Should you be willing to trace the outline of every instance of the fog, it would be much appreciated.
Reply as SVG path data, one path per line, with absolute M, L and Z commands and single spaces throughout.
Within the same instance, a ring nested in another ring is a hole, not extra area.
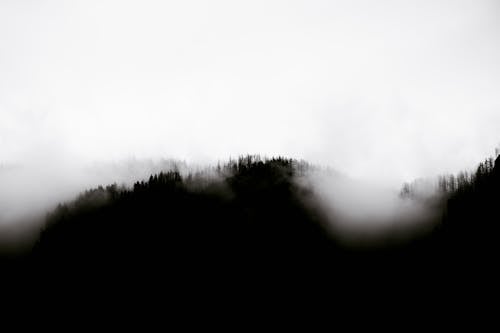
M 69 199 L 84 189 L 100 183 L 120 182 L 140 178 L 156 166 L 141 167 L 130 173 L 112 167 L 134 161 L 143 166 L 146 160 L 158 166 L 164 158 L 206 165 L 247 153 L 290 156 L 339 170 L 364 184 L 369 182 L 396 194 L 404 181 L 467 169 L 490 154 L 500 139 L 500 62 L 500 5 L 495 0 L 381 1 L 259 1 L 245 2 L 196 0 L 179 2 L 151 1 L 2 1 L 0 7 L 0 220 L 4 222 L 24 214 L 44 212 L 59 201 Z M 332 200 L 348 208 L 353 197 L 366 203 L 366 210 L 345 213 L 372 215 L 371 206 L 390 207 L 399 203 L 372 201 L 378 194 L 359 199 L 356 189 Z M 352 220 L 362 220 L 361 216 L 352 216 Z
M 324 215 L 325 226 L 337 239 L 345 244 L 358 246 L 363 243 L 368 246 L 393 244 L 414 238 L 432 230 L 443 215 L 443 201 L 447 197 L 440 192 L 430 179 L 416 189 L 417 195 L 413 197 L 403 197 L 399 191 L 391 187 L 384 187 L 375 182 L 371 183 L 350 177 L 334 171 L 316 170 L 307 173 L 304 179 L 299 180 L 299 184 L 312 189 L 312 205 Z

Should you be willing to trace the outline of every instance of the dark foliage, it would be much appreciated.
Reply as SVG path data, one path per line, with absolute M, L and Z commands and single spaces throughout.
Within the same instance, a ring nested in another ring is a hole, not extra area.
M 485 261 L 493 262 L 498 260 L 500 221 L 500 155 L 494 163 L 492 157 L 479 165 L 474 175 L 468 178 L 458 177 L 453 191 L 449 195 L 448 203 L 442 225 L 445 231 L 446 241 L 450 250 L 454 252 L 454 258 L 462 260 L 462 264 L 479 264 Z
M 152 175 L 149 180 L 135 183 L 132 189 L 119 188 L 115 185 L 87 191 L 75 202 L 60 206 L 48 219 L 48 223 L 32 253 L 32 260 L 45 267 L 114 270 L 129 269 L 145 273 L 153 269 L 154 275 L 166 272 L 171 275 L 189 272 L 189 276 L 219 272 L 252 272 L 268 270 L 279 270 L 280 266 L 289 269 L 308 266 L 323 267 L 331 264 L 335 244 L 322 227 L 319 219 L 304 203 L 305 190 L 294 184 L 293 176 L 308 166 L 293 160 L 278 158 L 263 161 L 259 158 L 249 156 L 217 168 L 214 173 L 188 175 L 185 179 L 176 171 Z
M 442 219 L 436 223 L 436 226 L 432 233 L 418 241 L 422 244 L 426 244 L 425 249 L 430 249 L 434 258 L 440 258 L 442 265 L 448 269 L 460 270 L 460 273 L 453 271 L 459 275 L 468 276 L 472 274 L 478 274 L 484 277 L 488 276 L 492 277 L 494 268 L 493 262 L 498 261 L 499 246 L 498 242 L 500 217 L 499 213 L 500 201 L 500 156 L 495 159 L 489 158 L 479 164 L 475 172 L 461 172 L 457 175 L 439 176 L 437 191 L 438 196 L 444 199 L 444 206 Z M 415 189 L 419 184 L 405 184 L 401 193 L 403 197 L 417 198 Z M 480 270 L 489 270 L 488 274 L 480 274 Z
M 394 288 L 408 292 L 423 286 L 448 287 L 471 276 L 489 277 L 498 257 L 498 210 L 500 199 L 500 161 L 482 163 L 473 176 L 443 178 L 440 184 L 446 187 L 448 201 L 441 220 L 431 232 L 393 246 L 361 247 L 343 247 L 324 229 L 325 221 L 320 211 L 313 206 L 312 191 L 296 184 L 295 177 L 306 171 L 309 166 L 305 163 L 283 158 L 263 160 L 256 156 L 248 156 L 215 168 L 182 177 L 179 172 L 173 171 L 153 175 L 146 181 L 137 182 L 130 189 L 112 185 L 87 191 L 72 203 L 61 205 L 50 215 L 37 243 L 22 264 L 38 277 L 44 276 L 50 281 L 92 281 L 109 286 L 128 284 L 143 290 L 168 290 L 172 292 L 200 290 L 230 290 L 232 285 L 241 290 L 265 284 L 285 288 L 334 286 L 339 293 L 349 286 L 357 288 Z

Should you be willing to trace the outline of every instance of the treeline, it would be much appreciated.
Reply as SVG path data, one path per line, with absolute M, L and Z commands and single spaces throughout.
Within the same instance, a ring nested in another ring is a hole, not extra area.
M 246 156 L 212 168 L 184 175 L 177 171 L 162 172 L 150 176 L 148 180 L 137 182 L 130 188 L 113 185 L 86 191 L 74 202 L 60 205 L 47 219 L 47 224 L 33 250 L 32 256 L 37 263 L 52 264 L 90 262 L 98 266 L 111 262 L 121 267 L 138 265 L 158 268 L 156 263 L 168 261 L 177 267 L 187 265 L 191 267 L 222 266 L 240 267 L 286 265 L 309 265 L 316 261 L 331 260 L 332 250 L 336 245 L 323 227 L 321 215 L 311 210 L 307 203 L 306 197 L 311 195 L 307 189 L 299 187 L 295 181 L 296 177 L 306 172 L 310 167 L 307 163 L 281 157 L 264 160 L 258 156 Z
M 50 215 L 34 251 L 37 255 L 49 251 L 53 255 L 70 252 L 62 249 L 68 246 L 75 250 L 87 251 L 89 239 L 103 238 L 103 243 L 93 243 L 100 245 L 112 244 L 122 240 L 121 246 L 126 248 L 136 235 L 142 234 L 140 240 L 148 243 L 147 239 L 152 236 L 157 244 L 165 244 L 170 237 L 192 245 L 196 249 L 203 243 L 207 250 L 225 243 L 227 248 L 234 247 L 267 251 L 287 248 L 289 252 L 300 251 L 308 252 L 316 248 L 330 248 L 343 253 L 335 240 L 335 235 L 329 235 L 325 228 L 328 223 L 314 202 L 313 190 L 297 184 L 296 179 L 314 168 L 308 163 L 282 157 L 266 159 L 256 155 L 240 157 L 224 164 L 185 174 L 175 170 L 151 175 L 148 180 L 135 182 L 131 189 L 117 184 L 85 191 L 73 202 L 61 205 Z M 425 250 L 436 251 L 456 244 L 455 239 L 466 237 L 473 230 L 479 230 L 487 236 L 494 226 L 480 221 L 497 221 L 496 206 L 500 201 L 498 177 L 499 162 L 490 158 L 479 164 L 474 173 L 461 172 L 457 175 L 440 176 L 436 184 L 420 180 L 403 186 L 401 196 L 411 199 L 441 200 L 443 207 L 443 219 L 436 224 L 435 232 L 410 244 L 406 250 L 428 246 Z M 429 190 L 436 192 L 434 196 L 429 196 Z
M 478 262 L 483 260 L 494 261 L 498 260 L 498 255 L 500 248 L 499 236 L 500 228 L 500 156 L 498 156 L 494 162 L 492 158 L 487 159 L 479 165 L 474 175 L 468 178 L 464 176 L 455 178 L 455 187 L 453 192 L 449 193 L 446 209 L 442 222 L 443 228 L 446 232 L 446 239 L 450 248 L 454 249 L 456 256 L 460 256 L 464 261 L 468 260 Z
M 426 198 L 443 202 L 443 216 L 437 226 L 440 233 L 432 234 L 435 239 L 439 235 L 439 241 L 447 247 L 458 251 L 466 250 L 469 254 L 481 248 L 487 243 L 494 243 L 498 241 L 489 242 L 488 239 L 498 237 L 498 226 L 500 222 L 499 208 L 500 204 L 500 155 L 495 159 L 491 157 L 481 162 L 473 172 L 463 171 L 455 175 L 447 175 L 439 176 L 436 182 L 421 179 L 413 182 L 404 184 L 400 194 L 405 199 L 417 199 Z M 459 240 L 463 242 L 460 245 Z
M 404 198 L 409 198 L 416 199 L 435 196 L 443 196 L 447 198 L 456 194 L 469 191 L 473 188 L 478 186 L 482 186 L 485 182 L 489 182 L 495 166 L 495 159 L 490 157 L 481 162 L 474 171 L 470 171 L 464 170 L 455 175 L 455 174 L 442 175 L 438 176 L 436 180 L 428 179 L 418 179 L 410 183 L 404 183 L 400 192 L 400 196 Z
M 481 162 L 478 166 L 475 172 L 463 171 L 455 175 L 440 176 L 438 180 L 438 189 L 443 193 L 450 194 L 452 195 L 457 192 L 464 192 L 469 191 L 472 187 L 482 186 L 486 182 L 490 181 L 491 176 L 494 170 L 495 165 L 494 158 L 490 157 Z
M 30 269 L 30 274 L 49 274 L 51 280 L 75 272 L 77 277 L 89 273 L 113 277 L 113 283 L 120 281 L 173 288 L 197 285 L 210 281 L 218 285 L 240 281 L 249 282 L 278 276 L 280 283 L 290 280 L 300 283 L 308 281 L 308 286 L 334 284 L 341 292 L 342 286 L 363 283 L 360 279 L 368 278 L 379 283 L 415 283 L 457 280 L 475 272 L 490 272 L 498 258 L 498 237 L 500 190 L 500 160 L 483 162 L 473 175 L 442 178 L 442 190 L 446 189 L 441 218 L 429 232 L 387 246 L 382 243 L 376 246 L 345 246 L 329 226 L 336 222 L 326 219 L 316 202 L 314 191 L 296 180 L 314 167 L 304 162 L 281 157 L 265 159 L 255 156 L 246 156 L 209 168 L 190 173 L 174 170 L 151 175 L 149 179 L 137 182 L 130 187 L 111 185 L 86 191 L 73 202 L 62 204 L 50 214 L 33 249 L 21 262 Z

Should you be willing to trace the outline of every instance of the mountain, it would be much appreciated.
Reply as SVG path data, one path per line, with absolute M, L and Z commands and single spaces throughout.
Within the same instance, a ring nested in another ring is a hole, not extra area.
M 480 164 L 473 176 L 468 178 L 452 177 L 445 179 L 447 192 L 439 198 L 444 201 L 439 220 L 427 231 L 394 243 L 369 244 L 352 242 L 347 247 L 329 226 L 332 222 L 318 204 L 315 190 L 299 179 L 313 168 L 307 163 L 285 158 L 263 159 L 247 156 L 220 166 L 184 175 L 174 170 L 151 175 L 147 181 L 136 182 L 131 188 L 114 185 L 92 189 L 83 193 L 74 201 L 61 205 L 49 215 L 38 240 L 29 254 L 15 260 L 16 265 L 29 272 L 24 276 L 35 276 L 42 281 L 82 284 L 131 285 L 153 291 L 217 290 L 227 292 L 233 286 L 273 286 L 277 288 L 319 288 L 332 287 L 340 293 L 353 289 L 408 288 L 415 292 L 421 288 L 449 288 L 464 281 L 484 285 L 496 276 L 493 272 L 498 255 L 498 203 L 500 199 L 500 161 L 488 160 Z
M 330 253 L 335 246 L 321 224 L 320 218 L 306 204 L 307 189 L 299 187 L 293 179 L 305 166 L 294 160 L 279 158 L 264 161 L 250 156 L 230 163 L 217 170 L 182 177 L 179 172 L 173 171 L 152 175 L 148 181 L 136 182 L 132 189 L 120 188 L 115 185 L 90 190 L 83 194 L 75 202 L 60 206 L 48 219 L 47 225 L 33 251 L 37 260 L 51 262 L 90 262 L 96 264 L 112 262 L 127 265 L 141 265 L 167 261 L 182 265 L 186 263 L 197 266 L 234 264 L 239 266 L 284 264 L 298 261 L 325 260 L 325 254 Z

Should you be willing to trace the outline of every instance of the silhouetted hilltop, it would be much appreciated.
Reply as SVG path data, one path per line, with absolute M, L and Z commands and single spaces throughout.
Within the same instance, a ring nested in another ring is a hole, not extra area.
M 458 183 L 454 192 L 450 193 L 443 222 L 443 228 L 446 233 L 446 240 L 449 244 L 449 248 L 454 250 L 456 257 L 461 256 L 462 259 L 477 262 L 481 260 L 496 260 L 499 248 L 500 200 L 500 157 L 495 162 L 490 158 L 481 163 L 471 178 L 467 181 Z
M 337 241 L 337 235 L 326 227 L 330 221 L 315 202 L 315 191 L 296 180 L 306 174 L 311 167 L 306 163 L 284 158 L 263 159 L 247 156 L 223 165 L 184 175 L 174 170 L 151 175 L 148 180 L 137 182 L 130 188 L 111 185 L 88 190 L 73 202 L 62 204 L 50 214 L 37 242 L 28 256 L 20 262 L 34 274 L 42 274 L 53 279 L 61 274 L 80 278 L 87 275 L 111 276 L 114 281 L 139 283 L 144 286 L 176 286 L 214 282 L 220 284 L 273 279 L 298 283 L 309 281 L 310 285 L 330 285 L 335 281 L 336 288 L 347 285 L 364 283 L 364 278 L 381 285 L 417 283 L 435 286 L 436 281 L 458 281 L 472 275 L 492 276 L 493 263 L 498 259 L 498 205 L 500 201 L 499 160 L 494 163 L 490 158 L 481 164 L 469 178 L 455 176 L 441 179 L 440 185 L 447 190 L 439 200 L 445 200 L 442 217 L 429 232 L 411 237 L 397 244 L 369 246 L 354 243 L 347 247 Z
M 314 204 L 313 190 L 297 184 L 295 176 L 306 173 L 310 166 L 306 163 L 284 158 L 263 160 L 255 156 L 246 156 L 222 166 L 183 176 L 177 171 L 161 172 L 150 177 L 147 181 L 136 182 L 131 189 L 111 185 L 86 191 L 76 201 L 59 206 L 48 218 L 47 225 L 33 251 L 40 260 L 100 260 L 108 255 L 113 256 L 109 260 L 135 259 L 142 261 L 172 253 L 183 260 L 187 258 L 201 262 L 208 258 L 219 261 L 266 260 L 274 256 L 280 262 L 302 258 L 306 261 L 328 258 L 353 251 L 344 249 L 335 242 L 335 235 L 330 235 L 324 227 L 328 223 L 320 210 Z M 436 225 L 435 232 L 396 248 L 384 249 L 383 254 L 405 253 L 442 255 L 447 250 L 457 248 L 466 241 L 477 246 L 494 245 L 497 230 L 499 193 L 499 160 L 488 159 L 479 165 L 474 174 L 461 173 L 457 176 L 440 177 L 439 187 L 448 199 L 443 214 L 443 221 Z M 376 252 L 374 248 L 360 252 Z
M 308 165 L 290 159 L 276 158 L 268 160 L 248 156 L 212 170 L 183 177 L 179 172 L 173 171 L 152 175 L 148 181 L 135 182 L 132 189 L 120 188 L 115 185 L 95 189 L 85 192 L 74 202 L 60 206 L 48 217 L 48 221 L 33 252 L 37 261 L 52 263 L 74 263 L 89 262 L 93 265 L 111 262 L 126 265 L 140 265 L 167 260 L 178 264 L 201 265 L 261 266 L 282 264 L 301 261 L 305 264 L 312 260 L 323 260 L 335 245 L 323 228 L 319 217 L 306 206 L 304 196 L 308 196 L 307 189 L 299 187 L 293 179 L 296 174 L 305 170 Z

